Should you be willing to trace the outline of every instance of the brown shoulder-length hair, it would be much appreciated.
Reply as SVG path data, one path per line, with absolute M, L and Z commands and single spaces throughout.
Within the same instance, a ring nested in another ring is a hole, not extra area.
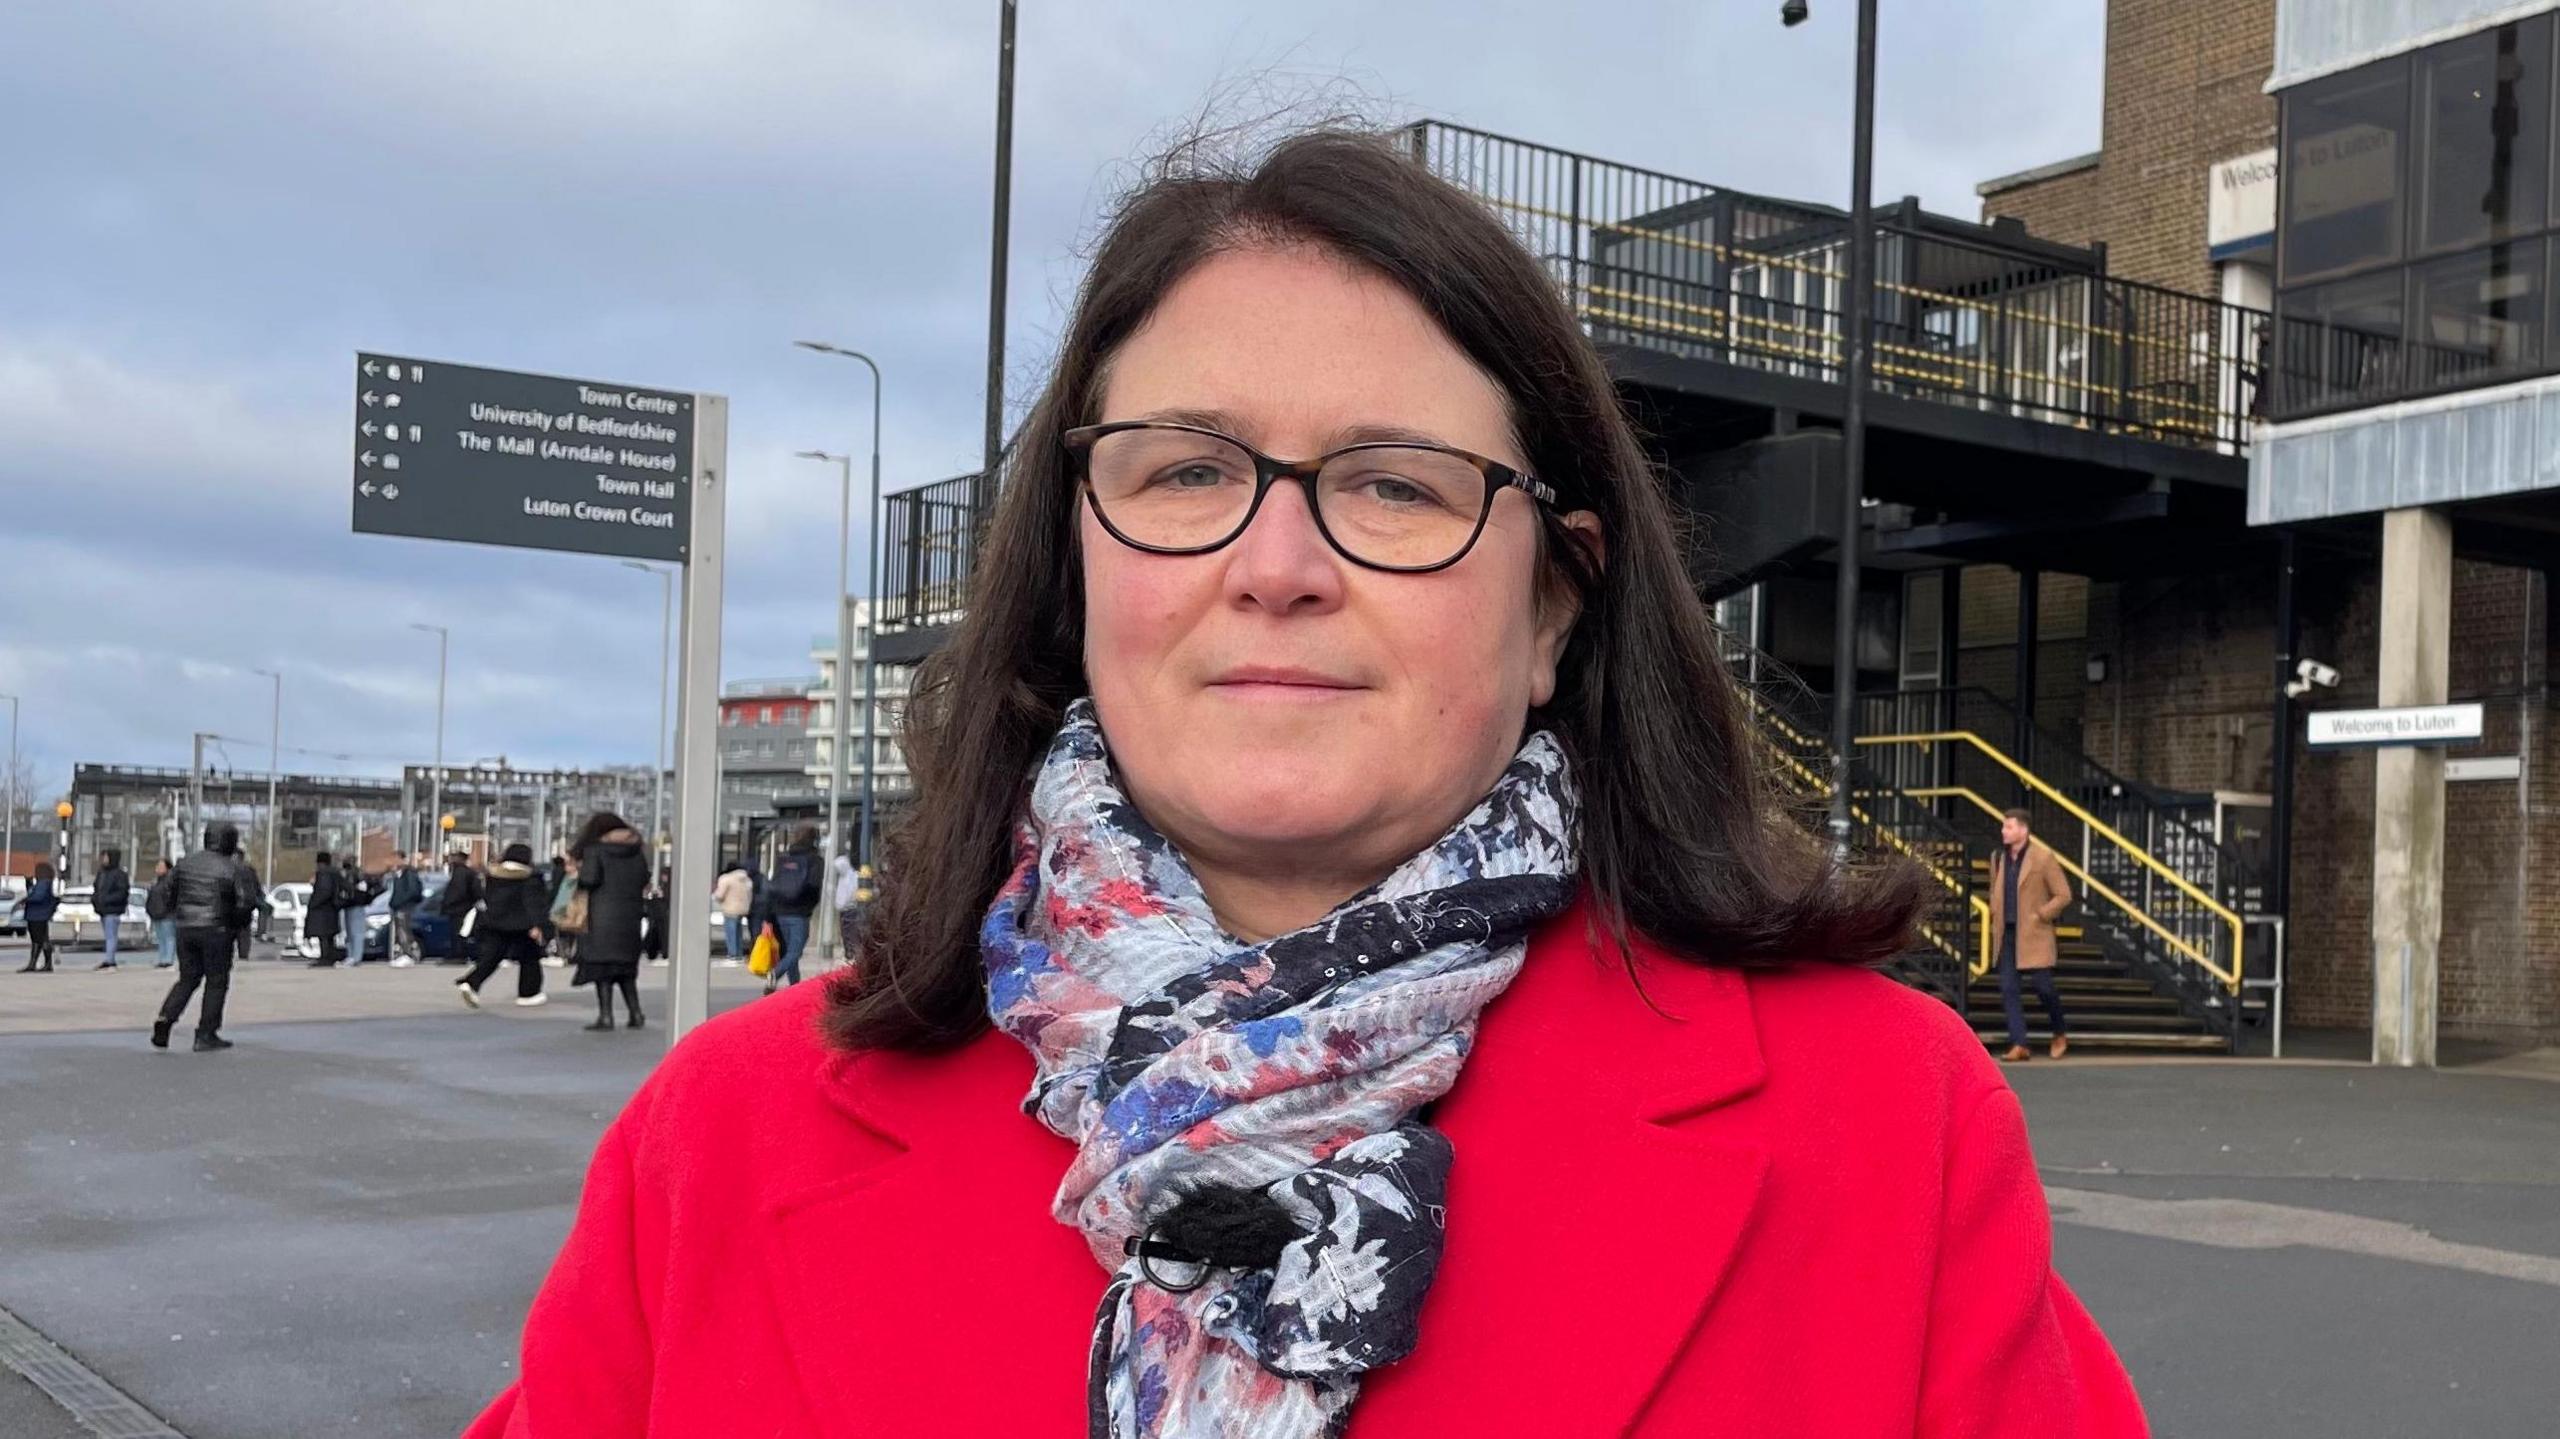
M 1329 129 L 1289 137 L 1249 164 L 1211 165 L 1183 151 L 1119 203 L 1085 276 L 1055 370 L 1019 435 L 974 573 L 968 612 L 950 642 L 919 669 L 901 734 L 918 800 L 885 844 L 881 888 L 857 967 L 830 987 L 826 1024 L 834 1042 L 855 1049 L 933 1050 L 960 1044 L 988 1027 L 978 932 L 1012 859 L 1012 832 L 1029 776 L 1073 699 L 1085 693 L 1077 476 L 1061 443 L 1062 430 L 1096 421 L 1108 362 L 1177 282 L 1210 255 L 1261 244 L 1312 244 L 1399 284 L 1503 390 L 1528 468 L 1602 523 L 1604 565 L 1549 516 L 1543 550 L 1549 581 L 1580 600 L 1551 701 L 1531 719 L 1554 732 L 1573 762 L 1584 801 L 1583 874 L 1603 926 L 1623 947 L 1629 927 L 1699 963 L 1751 966 L 1798 958 L 1862 964 L 1886 961 L 1906 942 L 1926 880 L 1909 865 L 1834 874 L 1809 832 L 1771 806 L 1751 732 L 1686 569 L 1672 513 L 1604 368 L 1552 279 L 1480 204 L 1415 163 L 1391 135 Z

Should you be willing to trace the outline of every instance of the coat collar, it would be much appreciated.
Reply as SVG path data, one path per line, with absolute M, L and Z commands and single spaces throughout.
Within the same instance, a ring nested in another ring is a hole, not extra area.
M 1747 1127 L 1691 1122 L 1756 1089 L 1764 1074 L 1744 977 L 1679 961 L 1640 941 L 1629 969 L 1579 904 L 1541 929 L 1521 975 L 1488 1012 L 1460 1083 L 1430 1116 L 1454 1146 L 1448 1243 L 1412 1359 L 1371 1376 L 1354 1411 L 1351 1439 L 1431 1433 L 1488 1374 L 1539 1375 L 1518 1393 L 1525 1432 L 1562 1436 L 1621 1434 L 1634 1420 L 1702 1316 L 1759 1196 L 1767 1154 Z M 768 1240 L 759 1246 L 799 1377 L 833 1433 L 861 1434 L 877 1412 L 861 1395 L 880 1374 L 945 1398 L 951 1433 L 1051 1433 L 1080 1411 L 1086 1343 L 1106 1277 L 1076 1234 L 1047 1211 L 1073 1150 L 1020 1111 L 1032 1064 L 1015 1041 L 991 1033 L 948 1055 L 829 1055 L 818 1076 L 826 1099 L 847 1120 L 886 1143 L 887 1158 L 781 1197 L 758 1216 Z

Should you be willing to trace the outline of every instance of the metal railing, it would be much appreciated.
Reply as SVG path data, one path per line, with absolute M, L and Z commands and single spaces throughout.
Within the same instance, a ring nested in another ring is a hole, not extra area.
M 2110 277 L 2053 244 L 1980 242 L 1923 227 L 1916 209 L 1878 223 L 1871 342 L 1878 391 L 2238 454 L 2247 444 L 2267 314 L 2204 297 Z M 1743 366 L 1838 383 L 1844 367 L 1847 219 L 1839 211 L 1741 192 L 1437 121 L 1406 131 L 1417 160 L 1486 203 L 1556 276 L 1594 337 Z
M 993 509 L 997 486 L 989 477 L 973 473 L 886 495 L 884 533 L 888 545 L 878 628 L 883 634 L 957 622 L 965 609 L 973 564 Z
M 2424 341 L 2323 320 L 2287 315 L 2276 326 L 2274 352 L 2268 363 L 2267 419 L 2286 420 L 2457 390 L 2527 375 L 2550 367 L 2527 365 L 2492 337 L 2470 346 Z
M 1924 802 L 1894 790 L 1861 764 L 1852 763 L 1852 844 L 1869 852 L 1893 852 L 1917 863 L 1936 881 L 1915 924 L 1918 943 L 1899 963 L 1909 977 L 1961 1009 L 1967 983 L 1988 973 L 1994 958 L 1988 906 L 1970 884 L 1971 846 Z M 1832 753 L 1821 733 L 1821 702 L 1785 666 L 1743 644 L 1727 640 L 1725 657 L 1741 688 L 1781 797 L 1801 804 L 1811 825 L 1816 807 L 1826 808 L 1832 791 Z
M 2030 728 L 2026 753 L 2018 754 L 1984 736 L 2016 734 L 2014 714 L 2004 702 L 1979 690 L 1913 690 L 1860 698 L 1860 744 L 1891 784 L 1918 799 L 1953 802 L 1974 829 L 1987 833 L 2007 804 L 2016 803 L 2032 814 L 2036 832 L 2064 863 L 2090 901 L 2091 931 L 2123 956 L 2142 962 L 2207 1022 L 2235 1030 L 2252 954 L 2242 896 L 2260 892 L 2263 881 L 2243 857 L 2048 732 Z

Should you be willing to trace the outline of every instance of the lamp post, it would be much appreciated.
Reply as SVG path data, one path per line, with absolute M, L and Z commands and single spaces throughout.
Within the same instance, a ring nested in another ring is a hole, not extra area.
M 813 449 L 795 452 L 795 457 L 837 464 L 840 472 L 840 522 L 836 592 L 836 659 L 831 686 L 833 695 L 832 740 L 828 770 L 827 820 L 824 846 L 827 874 L 832 882 L 834 861 L 840 849 L 840 801 L 848 773 L 849 713 L 850 614 L 847 602 L 851 475 L 851 457 Z M 841 910 L 841 898 L 829 911 Z
M 441 797 L 444 763 L 443 747 L 444 743 L 447 668 L 450 635 L 446 627 L 413 621 L 409 628 L 435 634 L 439 641 L 438 678 L 434 760 L 435 769 L 431 787 L 431 821 L 439 837 L 444 831 Z
M 58 846 L 56 869 L 63 883 L 68 883 L 70 874 L 70 824 L 75 812 L 74 805 L 66 799 L 58 802 L 55 812 L 59 823 Z
M 875 821 L 877 676 L 876 639 L 880 576 L 881 480 L 880 458 L 882 381 L 878 365 L 865 354 L 822 342 L 801 340 L 797 346 L 858 361 L 870 369 L 873 382 L 873 408 L 871 432 L 867 602 L 870 618 L 866 627 L 865 662 L 865 702 L 863 770 L 857 854 L 862 867 L 872 865 Z M 839 588 L 839 670 L 846 654 L 841 584 Z M 843 732 L 842 707 L 839 702 L 839 735 Z M 839 693 L 845 686 L 839 674 Z
M 266 814 L 263 876 L 268 884 L 275 883 L 275 858 L 276 832 L 279 820 L 278 801 L 278 777 L 280 765 L 281 674 L 277 671 L 255 669 L 253 673 L 270 678 L 273 684 L 273 695 L 271 703 L 271 752 L 269 792 Z
M 661 580 L 662 596 L 661 668 L 658 689 L 659 706 L 654 760 L 650 852 L 653 877 L 656 866 L 656 851 L 664 836 L 664 789 L 666 769 L 667 717 L 671 655 L 672 582 L 674 571 L 627 559 L 620 562 L 623 567 L 655 575 Z
M 5 799 L 0 804 L 0 835 L 0 869 L 13 862 L 15 853 L 15 829 L 16 773 L 18 762 L 18 720 L 19 698 L 13 694 L 2 696 L 8 699 L 10 708 L 10 731 L 8 769 L 5 782 Z
M 1870 197 L 1873 169 L 1877 0 L 1858 0 L 1855 70 L 1853 146 L 1845 333 L 1846 365 L 1842 431 L 1844 467 L 1835 598 L 1832 717 L 1833 781 L 1828 825 L 1835 859 L 1845 865 L 1851 838 L 1851 781 L 1856 685 L 1857 607 L 1860 589 L 1859 534 L 1863 513 L 1867 399 L 1872 361 L 1870 318 L 1874 241 Z M 1790 28 L 1810 18 L 1808 0 L 1784 0 L 1781 21 Z

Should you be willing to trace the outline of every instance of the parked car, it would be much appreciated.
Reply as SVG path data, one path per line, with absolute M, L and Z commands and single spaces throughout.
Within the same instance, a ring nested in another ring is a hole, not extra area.
M 61 948 L 89 947 L 104 949 L 103 921 L 93 908 L 95 891 L 92 885 L 65 887 L 52 923 L 52 936 Z M 148 889 L 138 885 L 130 887 L 127 910 L 119 917 L 118 947 L 130 953 L 136 947 L 148 948 L 152 945 L 151 922 L 145 911 Z
M 25 933 L 25 923 L 19 903 L 26 893 L 28 882 L 24 877 L 0 875 L 0 935 Z
M 441 870 L 422 875 L 425 900 L 413 914 L 412 926 L 424 958 L 435 959 L 467 956 L 469 941 L 455 933 L 452 925 L 433 906 L 446 887 L 449 875 Z M 304 932 L 310 885 L 279 885 L 269 892 L 271 901 L 277 903 L 278 935 L 287 933 L 285 900 L 292 902 L 291 918 L 292 950 L 307 960 L 316 960 L 320 953 L 319 932 Z M 388 959 L 391 921 L 388 893 L 378 895 L 367 905 L 363 953 L 365 959 Z M 279 899 L 278 892 L 289 890 L 298 892 Z
M 308 906 L 311 885 L 306 882 L 290 882 L 272 885 L 266 895 L 272 912 L 267 922 L 267 936 L 286 948 L 300 951 L 302 938 L 301 927 L 304 913 Z

